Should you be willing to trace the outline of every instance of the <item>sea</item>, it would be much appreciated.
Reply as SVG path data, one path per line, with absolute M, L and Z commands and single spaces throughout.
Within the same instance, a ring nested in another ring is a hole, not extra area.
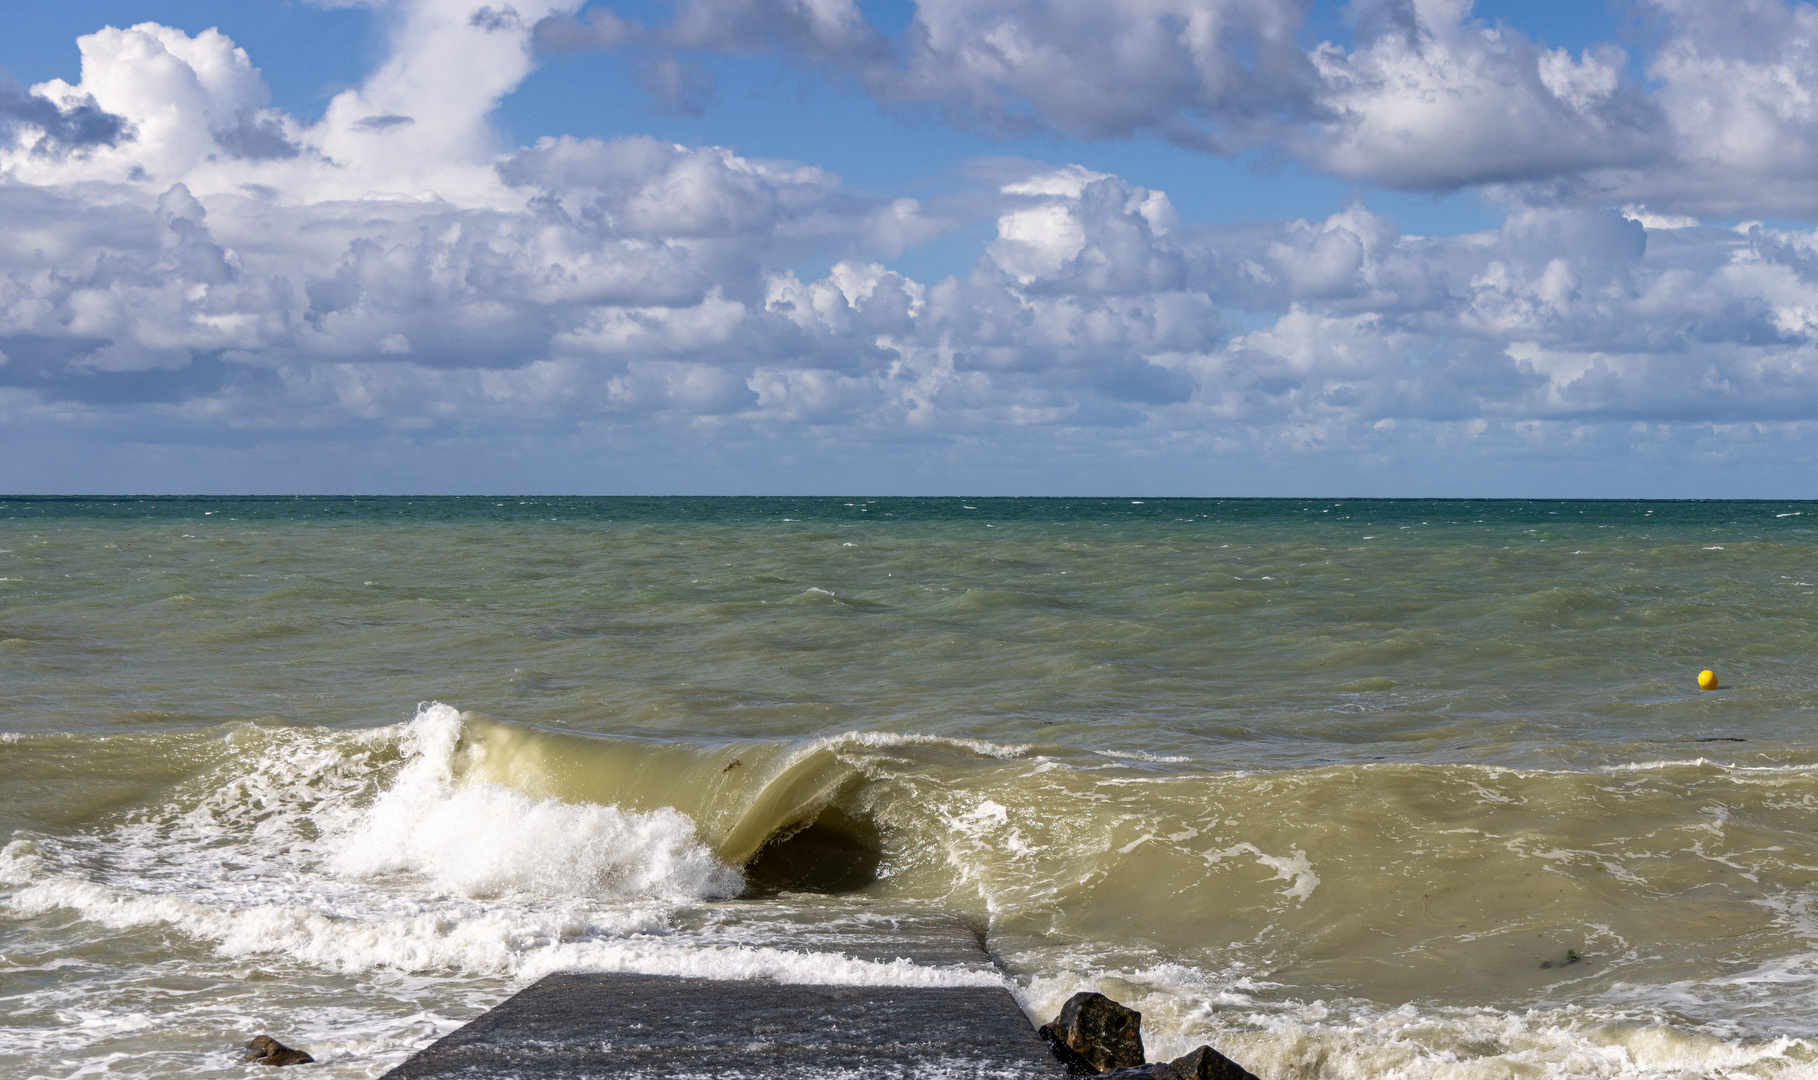
M 239 1045 L 262 1032 L 316 1056 L 315 1078 L 371 1078 L 547 973 L 570 968 L 825 984 L 1004 984 L 1038 1024 L 1082 989 L 1137 1007 L 1152 1060 L 1210 1043 L 1266 1080 L 1818 1077 L 1818 503 L 1084 498 L 0 498 L 0 1077 L 246 1077 Z M 829 951 L 826 936 L 936 917 L 973 929 L 996 970 Z

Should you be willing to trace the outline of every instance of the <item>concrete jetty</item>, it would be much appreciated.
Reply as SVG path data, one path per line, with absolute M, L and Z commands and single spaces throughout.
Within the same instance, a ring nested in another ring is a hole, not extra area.
M 634 1077 L 661 1080 L 731 1077 L 750 1080 L 862 1077 L 908 1080 L 1063 1080 L 1065 1073 L 1003 987 L 923 987 L 783 984 L 767 981 L 728 981 L 628 973 L 567 972 L 549 975 L 386 1073 L 382 1080 L 598 1080 Z M 847 956 L 969 967 L 988 962 L 972 932 L 953 926 L 894 927 L 895 933 L 842 932 L 831 935 Z

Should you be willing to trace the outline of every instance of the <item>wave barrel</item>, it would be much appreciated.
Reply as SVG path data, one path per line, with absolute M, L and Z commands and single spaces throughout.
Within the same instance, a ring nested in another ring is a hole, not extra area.
M 638 811 L 677 810 L 695 822 L 702 839 L 726 865 L 744 868 L 749 892 L 767 895 L 783 891 L 833 893 L 854 891 L 873 882 L 884 850 L 875 824 L 850 804 L 863 778 L 826 745 L 747 741 L 705 746 L 552 730 L 471 715 L 463 716 L 453 768 L 464 778 L 502 784 L 534 798 L 555 798 L 574 803 L 610 804 Z

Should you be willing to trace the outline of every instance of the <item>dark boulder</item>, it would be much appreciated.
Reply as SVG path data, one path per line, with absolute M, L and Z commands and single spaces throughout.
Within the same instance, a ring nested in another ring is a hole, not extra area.
M 1171 1062 L 1171 1067 L 1184 1080 L 1259 1080 L 1253 1074 L 1209 1046 L 1202 1046 Z
M 269 1036 L 259 1035 L 245 1044 L 249 1053 L 245 1059 L 246 1063 L 255 1063 L 273 1066 L 283 1066 L 312 1063 L 315 1059 L 306 1052 L 288 1047 Z
M 1203 1046 L 1169 1063 L 1149 1063 L 1137 1066 L 1120 1068 L 1098 1075 L 1100 1080 L 1259 1080 L 1254 1075 L 1208 1046 Z
M 1051 1026 L 1043 1026 L 1038 1030 L 1038 1034 L 1048 1046 L 1053 1055 L 1065 1068 L 1068 1076 L 1072 1078 L 1094 1077 L 1099 1075 L 1099 1071 L 1093 1063 L 1066 1044 Z
M 1066 1047 L 1100 1073 L 1144 1065 L 1145 1057 L 1140 1031 L 1141 1015 L 1096 992 L 1081 992 L 1067 1001 L 1054 1021 L 1042 1028 L 1039 1034 L 1053 1046 L 1057 1044 Z M 1073 1069 L 1073 1064 L 1063 1057 L 1063 1062 Z

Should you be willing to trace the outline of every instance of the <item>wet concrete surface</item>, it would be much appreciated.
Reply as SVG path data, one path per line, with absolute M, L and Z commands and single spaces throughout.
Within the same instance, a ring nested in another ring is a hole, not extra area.
M 567 972 L 549 975 L 386 1073 L 382 1080 L 553 1080 L 739 1078 L 743 1080 L 858 1080 L 1063 1080 L 1065 1073 L 1003 986 L 927 987 L 783 984 L 771 981 L 729 981 L 629 973 Z M 801 937 L 802 948 L 884 963 L 903 960 L 922 966 L 975 973 L 996 971 L 976 934 L 961 923 L 941 917 L 840 920 Z
M 906 1080 L 1062 1080 L 1064 1073 L 1006 990 L 1000 987 L 810 986 L 611 973 L 570 972 L 548 976 L 387 1073 L 384 1080 L 589 1080 L 608 1077 L 677 1080 L 684 1078 L 888 1078 Z

